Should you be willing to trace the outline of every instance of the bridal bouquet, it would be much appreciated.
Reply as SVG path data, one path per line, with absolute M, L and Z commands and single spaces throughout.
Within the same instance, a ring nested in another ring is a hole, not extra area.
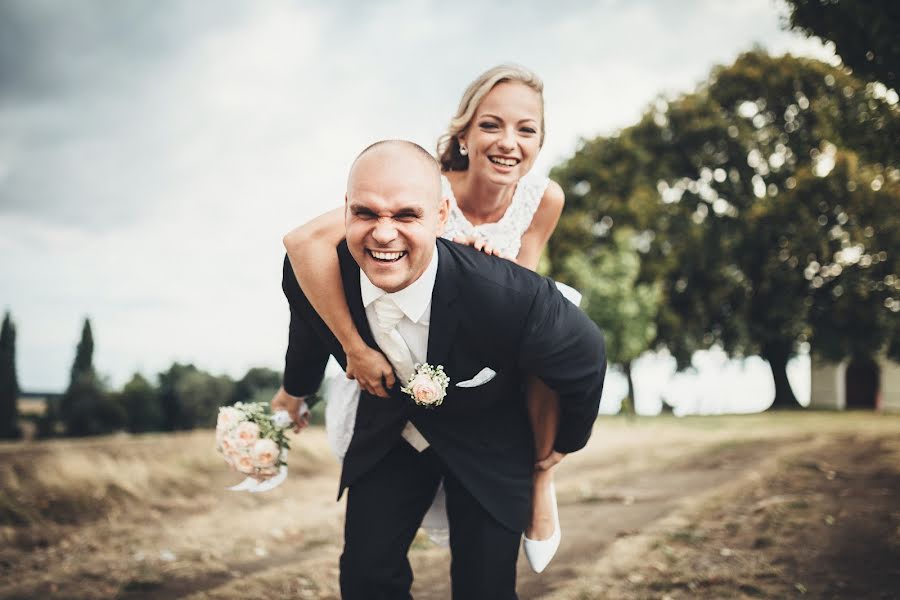
M 234 491 L 262 492 L 275 488 L 285 480 L 287 475 L 287 453 L 290 444 L 285 432 L 293 425 L 287 411 L 280 411 L 270 415 L 266 403 L 238 403 L 234 405 L 220 408 L 216 428 L 216 450 L 222 454 L 226 463 L 233 469 L 248 476 L 242 482 L 227 489 Z

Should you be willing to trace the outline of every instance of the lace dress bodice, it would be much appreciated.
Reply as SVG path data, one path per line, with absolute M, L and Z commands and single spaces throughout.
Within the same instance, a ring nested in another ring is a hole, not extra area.
M 528 173 L 519 181 L 510 204 L 502 218 L 497 222 L 472 225 L 466 218 L 457 203 L 449 180 L 442 175 L 442 194 L 449 199 L 449 214 L 443 237 L 449 239 L 459 236 L 468 237 L 475 236 L 488 242 L 506 256 L 516 257 L 521 247 L 521 238 L 530 225 L 549 182 L 547 177 Z

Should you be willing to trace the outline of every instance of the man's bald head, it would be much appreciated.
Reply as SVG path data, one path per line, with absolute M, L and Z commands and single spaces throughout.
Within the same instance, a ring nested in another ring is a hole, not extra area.
M 387 165 L 399 168 L 410 176 L 417 178 L 422 177 L 433 180 L 434 194 L 432 198 L 436 204 L 441 200 L 441 173 L 439 165 L 429 152 L 419 145 L 410 141 L 397 139 L 377 141 L 364 149 L 355 159 L 350 169 L 347 185 L 347 194 L 350 195 L 359 177 L 369 177 L 370 168 L 380 169 Z
M 371 145 L 358 156 L 351 168 L 348 180 L 345 215 L 347 244 L 351 254 L 367 277 L 376 287 L 391 293 L 403 289 L 418 279 L 432 261 L 436 246 L 436 239 L 442 232 L 449 213 L 449 202 L 442 198 L 440 172 L 436 161 L 420 146 L 407 141 L 389 140 Z

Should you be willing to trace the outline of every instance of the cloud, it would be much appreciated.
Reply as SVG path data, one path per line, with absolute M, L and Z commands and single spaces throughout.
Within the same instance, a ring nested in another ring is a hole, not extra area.
M 43 0 L 9 0 L 0 4 L 0 270 L 0 301 L 11 308 L 19 327 L 19 375 L 25 388 L 64 387 L 84 315 L 92 316 L 96 340 L 95 365 L 120 385 L 136 368 L 152 374 L 177 359 L 238 377 L 253 364 L 281 368 L 287 315 L 280 292 L 281 236 L 287 229 L 342 202 L 347 168 L 359 149 L 378 139 L 402 136 L 431 149 L 455 110 L 463 89 L 479 72 L 501 62 L 517 62 L 533 68 L 545 79 L 549 138 L 535 168 L 544 172 L 575 149 L 579 137 L 611 132 L 634 121 L 657 93 L 691 90 L 713 64 L 728 62 L 754 42 L 809 52 L 814 44 L 780 31 L 770 0 L 665 2 L 585 1 L 500 3 L 489 7 L 471 0 L 449 3 L 403 0 L 391 3 L 251 2 L 232 0 L 85 2 L 74 4 Z

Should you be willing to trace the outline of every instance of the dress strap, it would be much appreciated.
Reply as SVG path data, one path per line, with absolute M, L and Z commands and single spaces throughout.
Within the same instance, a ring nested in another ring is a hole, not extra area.
M 519 182 L 507 217 L 510 225 L 514 230 L 517 236 L 521 237 L 529 227 L 550 181 L 548 177 L 527 173 Z

